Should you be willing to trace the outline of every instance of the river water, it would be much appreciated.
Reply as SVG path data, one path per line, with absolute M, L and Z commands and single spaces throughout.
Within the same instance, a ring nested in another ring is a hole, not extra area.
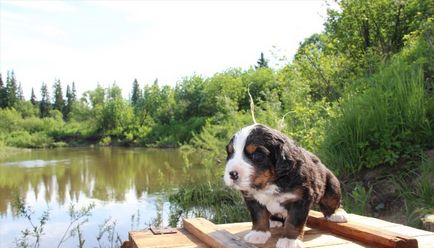
M 42 247 L 57 247 L 70 222 L 69 208 L 73 205 L 75 210 L 95 204 L 88 217 L 79 220 L 89 220 L 80 227 L 86 247 L 111 246 L 109 232 L 105 232 L 99 243 L 97 238 L 104 223 L 115 228 L 113 233 L 119 234 L 120 239 L 127 240 L 128 230 L 139 230 L 152 225 L 168 226 L 170 205 L 168 201 L 168 195 L 182 185 L 207 182 L 213 175 L 199 163 L 188 161 L 178 149 L 111 148 L 104 148 L 67 148 L 36 150 L 25 150 L 0 158 L 0 247 L 14 247 L 17 239 L 21 237 L 21 231 L 32 228 L 29 220 L 19 215 L 16 210 L 16 200 L 19 196 L 30 209 L 33 224 L 37 226 L 40 217 L 48 210 L 49 219 L 44 228 L 40 243 Z M 78 247 L 78 235 L 66 240 L 61 247 Z M 28 238 L 29 243 L 35 242 L 33 238 Z

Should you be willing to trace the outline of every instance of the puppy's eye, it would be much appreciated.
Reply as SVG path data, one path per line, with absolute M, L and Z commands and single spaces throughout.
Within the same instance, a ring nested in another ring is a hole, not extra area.
M 257 161 L 263 161 L 265 158 L 265 154 L 264 154 L 261 152 L 257 152 L 259 151 L 255 152 L 251 155 L 252 160 Z

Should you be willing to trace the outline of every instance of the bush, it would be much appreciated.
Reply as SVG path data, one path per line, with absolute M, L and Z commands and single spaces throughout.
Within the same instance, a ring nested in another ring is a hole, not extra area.
M 185 186 L 179 189 L 178 192 L 170 196 L 169 200 L 171 203 L 170 226 L 176 226 L 181 217 L 189 217 L 193 216 L 206 218 L 217 224 L 226 223 L 250 221 L 249 214 L 240 193 L 223 185 L 222 181 L 212 182 L 212 183 L 196 185 L 193 184 Z
M 407 158 L 425 148 L 432 147 L 433 133 L 427 115 L 426 100 L 422 73 L 420 67 L 412 66 L 397 62 L 380 72 L 370 80 L 370 84 L 367 90 L 355 95 L 349 94 L 342 100 L 338 110 L 338 116 L 331 120 L 325 132 L 325 139 L 320 151 L 323 159 L 334 171 L 346 173 L 354 173 L 364 168 L 373 168 L 382 164 L 394 165 L 400 158 Z
M 55 141 L 44 132 L 38 132 L 30 134 L 29 132 L 25 131 L 14 131 L 7 136 L 6 140 L 6 144 L 9 146 L 25 148 L 39 148 L 57 146 L 61 145 L 54 142 Z

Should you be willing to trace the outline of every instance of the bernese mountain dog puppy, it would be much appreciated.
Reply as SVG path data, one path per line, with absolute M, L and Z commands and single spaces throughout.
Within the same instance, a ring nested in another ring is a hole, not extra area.
M 321 211 L 329 221 L 338 222 L 346 222 L 347 216 L 343 209 L 336 210 L 340 207 L 341 201 L 340 183 L 330 170 L 325 167 L 317 156 L 296 145 L 294 141 L 278 131 L 260 124 L 255 124 L 243 128 L 234 135 L 227 146 L 227 161 L 224 174 L 225 184 L 241 191 L 252 219 L 252 229 L 243 239 L 250 243 L 263 244 L 271 237 L 270 227 L 278 227 L 283 225 L 282 234 L 275 247 L 302 247 L 303 231 L 310 209 L 314 203 L 319 205 Z

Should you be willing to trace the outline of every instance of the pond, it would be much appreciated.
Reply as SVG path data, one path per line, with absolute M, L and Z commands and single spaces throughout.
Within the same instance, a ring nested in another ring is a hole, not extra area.
M 41 239 L 41 247 L 56 247 L 70 222 L 69 210 L 71 205 L 78 209 L 94 204 L 95 205 L 87 222 L 82 225 L 81 231 L 84 235 L 85 247 L 106 246 L 110 243 L 107 235 L 97 242 L 100 227 L 106 222 L 113 225 L 122 240 L 126 240 L 128 231 L 142 229 L 152 224 L 159 223 L 164 226 L 168 225 L 170 205 L 168 201 L 168 194 L 185 184 L 200 183 L 210 180 L 213 174 L 198 162 L 188 161 L 178 149 L 113 148 L 105 147 L 103 148 L 67 148 L 40 150 L 27 150 L 9 155 L 5 158 L 0 158 L 0 247 L 14 247 L 16 239 L 20 237 L 21 230 L 32 227 L 28 220 L 18 215 L 14 206 L 17 196 L 21 197 L 32 210 L 32 221 L 37 224 L 44 211 L 49 210 L 49 219 L 44 230 L 44 234 Z M 67 240 L 61 247 L 76 247 L 78 243 L 78 237 L 76 236 Z

